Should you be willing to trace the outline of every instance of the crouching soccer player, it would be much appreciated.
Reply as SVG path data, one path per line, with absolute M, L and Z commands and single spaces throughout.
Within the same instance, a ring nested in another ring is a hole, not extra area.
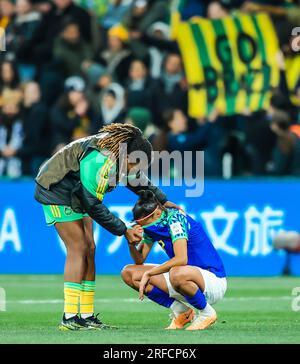
M 149 299 L 163 306 L 171 309 L 172 322 L 166 329 L 182 329 L 186 324 L 191 323 L 185 330 L 202 330 L 211 326 L 218 319 L 215 309 L 211 306 L 223 298 L 227 288 L 226 274 L 220 257 L 200 224 L 180 210 L 163 207 L 151 191 L 140 191 L 140 198 L 133 209 L 134 219 L 138 225 L 134 226 L 137 231 L 143 231 L 143 240 L 138 244 L 129 244 L 130 253 L 136 265 L 126 265 L 122 271 L 122 277 L 125 283 L 134 289 L 139 291 L 141 301 L 145 294 Z M 157 241 L 171 259 L 160 265 L 143 264 L 155 242 Z

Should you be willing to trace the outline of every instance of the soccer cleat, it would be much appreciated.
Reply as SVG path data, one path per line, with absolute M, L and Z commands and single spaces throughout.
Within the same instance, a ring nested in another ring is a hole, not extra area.
M 88 326 L 92 329 L 102 330 L 111 329 L 115 329 L 118 327 L 108 325 L 103 323 L 98 317 L 99 314 L 95 315 L 93 313 L 93 315 L 87 318 L 83 319 Z
M 58 328 L 61 331 L 77 331 L 79 330 L 84 331 L 92 329 L 86 322 L 77 315 L 67 319 L 64 314 L 61 322 Z
M 185 312 L 180 314 L 176 317 L 175 318 L 174 314 L 171 314 L 173 318 L 169 326 L 165 328 L 167 329 L 165 330 L 170 330 L 183 329 L 185 325 L 191 322 L 192 322 L 193 319 L 195 315 L 195 313 L 193 309 L 189 309 L 189 310 Z
M 204 330 L 208 328 L 214 324 L 217 320 L 217 316 L 215 311 L 214 313 L 210 313 L 210 315 L 208 315 L 201 313 L 199 315 L 195 316 L 190 326 L 185 329 L 185 330 L 190 331 L 200 330 Z

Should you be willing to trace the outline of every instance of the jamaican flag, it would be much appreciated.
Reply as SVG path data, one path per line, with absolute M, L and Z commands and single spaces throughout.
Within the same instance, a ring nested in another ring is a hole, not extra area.
M 277 37 L 271 20 L 267 14 L 248 15 L 240 14 L 219 19 L 211 20 L 198 17 L 185 21 L 181 21 L 177 12 L 173 26 L 177 28 L 174 33 L 182 54 L 189 87 L 189 115 L 193 117 L 206 117 L 216 110 L 221 115 L 230 115 L 247 111 L 252 112 L 268 108 L 273 88 L 278 86 L 280 75 L 276 60 L 276 55 L 279 49 Z

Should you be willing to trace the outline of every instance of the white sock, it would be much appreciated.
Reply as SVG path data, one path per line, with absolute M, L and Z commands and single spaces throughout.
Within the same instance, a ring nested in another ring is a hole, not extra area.
M 177 317 L 182 313 L 183 313 L 189 310 L 190 307 L 179 301 L 175 300 L 170 307 L 170 308 L 173 312 L 176 318 Z
M 64 314 L 66 319 L 69 319 L 77 315 L 75 312 L 75 314 L 73 313 L 66 313 Z
M 89 317 L 93 316 L 93 313 L 82 313 L 81 316 L 84 320 L 85 319 Z
M 201 315 L 208 316 L 212 316 L 216 314 L 216 312 L 212 306 L 211 306 L 208 302 L 206 306 L 203 310 L 199 310 L 199 314 Z

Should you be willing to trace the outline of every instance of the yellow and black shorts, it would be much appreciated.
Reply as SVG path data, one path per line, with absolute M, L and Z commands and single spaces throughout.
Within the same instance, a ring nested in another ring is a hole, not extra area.
M 68 222 L 83 219 L 81 218 L 89 216 L 88 214 L 78 213 L 73 210 L 70 206 L 52 205 L 44 205 L 43 203 L 42 207 L 43 206 L 45 217 L 47 225 L 53 225 L 58 222 Z

